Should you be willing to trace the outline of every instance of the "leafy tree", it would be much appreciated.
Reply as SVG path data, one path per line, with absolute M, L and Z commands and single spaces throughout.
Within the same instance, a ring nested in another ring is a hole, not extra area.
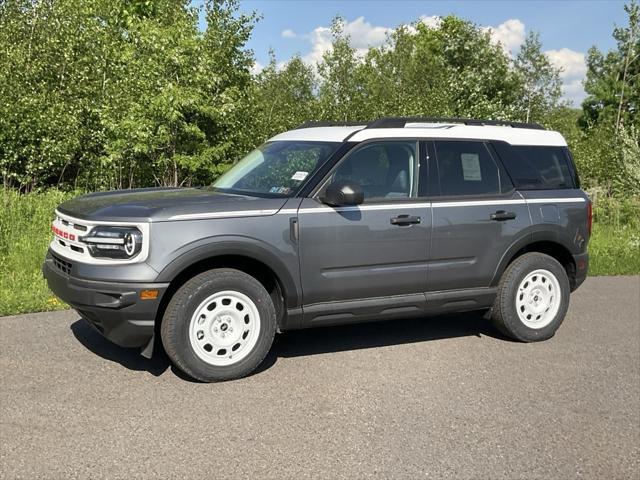
M 583 126 L 610 124 L 617 133 L 623 125 L 634 125 L 636 129 L 640 128 L 640 117 L 638 113 L 640 106 L 640 6 L 633 0 L 623 8 L 628 16 L 628 26 L 614 28 L 613 35 L 618 47 L 604 54 L 594 46 L 589 50 L 587 60 L 587 74 L 585 84 L 585 90 L 588 95 L 583 104 Z
M 522 45 L 514 63 L 516 71 L 522 82 L 524 89 L 522 100 L 522 108 L 524 112 L 524 121 L 529 122 L 535 120 L 539 121 L 544 115 L 557 107 L 561 94 L 561 82 L 558 69 L 554 68 L 547 57 L 542 51 L 542 45 L 536 32 L 530 32 Z
M 323 55 L 322 61 L 318 63 L 317 68 L 320 80 L 319 95 L 319 114 L 322 119 L 343 121 L 352 120 L 360 120 L 358 108 L 362 103 L 362 87 L 357 75 L 359 64 L 355 49 L 350 45 L 350 39 L 344 30 L 344 20 L 340 17 L 335 17 L 332 23 L 331 28 L 333 39 L 331 49 Z
M 316 85 L 315 75 L 312 67 L 306 65 L 299 56 L 295 56 L 280 68 L 277 63 L 274 52 L 270 52 L 270 62 L 256 77 L 251 102 L 253 110 L 253 118 L 256 125 L 253 134 L 257 142 L 265 140 L 278 133 L 292 128 L 317 116 L 317 103 L 315 95 Z

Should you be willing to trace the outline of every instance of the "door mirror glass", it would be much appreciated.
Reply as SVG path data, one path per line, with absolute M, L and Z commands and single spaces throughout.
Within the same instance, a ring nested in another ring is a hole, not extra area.
M 343 206 L 358 205 L 364 202 L 364 194 L 362 188 L 356 182 L 345 180 L 336 180 L 327 186 L 325 192 L 324 196 L 322 199 L 323 203 L 333 206 Z

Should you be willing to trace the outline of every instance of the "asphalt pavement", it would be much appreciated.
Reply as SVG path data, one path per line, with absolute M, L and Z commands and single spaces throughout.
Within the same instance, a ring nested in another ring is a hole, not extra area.
M 572 297 L 568 316 L 553 340 L 536 344 L 521 344 L 504 339 L 477 313 L 290 332 L 278 336 L 271 353 L 257 372 L 246 379 L 219 384 L 196 384 L 173 369 L 164 354 L 147 361 L 134 350 L 121 349 L 105 340 L 70 311 L 0 318 L 0 479 L 73 478 L 298 478 L 409 478 L 499 478 L 503 479 L 640 478 L 640 277 L 591 277 Z

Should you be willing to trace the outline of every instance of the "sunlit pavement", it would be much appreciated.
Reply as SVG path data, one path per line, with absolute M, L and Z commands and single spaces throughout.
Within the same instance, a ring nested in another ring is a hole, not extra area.
M 563 326 L 552 340 L 537 344 L 520 344 L 502 338 L 478 313 L 293 332 L 279 336 L 270 355 L 257 373 L 243 380 L 219 384 L 196 384 L 173 370 L 164 354 L 150 360 L 106 342 L 71 311 L 0 318 L 0 478 L 367 478 L 637 478 L 640 474 L 640 277 L 591 278 L 572 296 L 570 310 Z

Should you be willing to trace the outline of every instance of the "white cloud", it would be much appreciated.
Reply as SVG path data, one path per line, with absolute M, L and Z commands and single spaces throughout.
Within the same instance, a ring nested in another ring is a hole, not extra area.
M 563 69 L 560 75 L 563 78 L 584 77 L 587 70 L 584 53 L 571 50 L 567 48 L 563 48 L 558 50 L 547 50 L 545 53 L 554 67 Z
M 523 22 L 518 19 L 509 19 L 495 27 L 489 26 L 483 28 L 490 33 L 491 39 L 495 44 L 500 44 L 507 54 L 511 56 L 515 50 L 519 49 L 525 39 L 525 26 Z
M 374 26 L 362 16 L 361 16 L 350 22 L 348 21 L 344 22 L 343 27 L 345 34 L 349 36 L 351 41 L 351 46 L 356 49 L 357 55 L 364 55 L 369 48 L 381 46 L 385 42 L 387 35 L 393 31 L 392 27 Z M 310 52 L 302 57 L 307 64 L 314 64 L 320 61 L 325 53 L 331 50 L 332 36 L 330 27 L 319 26 L 305 36 L 310 41 L 312 46 Z
M 254 61 L 254 63 L 252 67 L 250 69 L 251 74 L 256 75 L 261 72 L 264 68 L 264 67 L 260 62 L 256 61 Z
M 289 29 L 286 29 L 281 32 L 281 37 L 284 38 L 296 38 L 297 36 L 297 35 L 293 30 Z
M 325 52 L 331 50 L 331 46 L 332 36 L 330 28 L 321 26 L 314 29 L 308 36 L 312 46 L 311 51 L 302 57 L 302 58 L 305 63 L 314 65 L 321 60 Z
M 442 22 L 442 18 L 439 16 L 433 16 L 421 15 L 419 18 L 419 22 L 425 25 L 430 28 L 435 29 L 439 28 Z
M 374 26 L 369 22 L 365 21 L 363 16 L 356 18 L 353 22 L 345 22 L 345 33 L 350 36 L 352 46 L 356 48 L 366 48 L 377 47 L 381 45 L 386 41 L 387 35 L 393 31 L 393 28 L 378 26 Z
M 562 48 L 557 50 L 549 50 L 544 52 L 553 66 L 561 69 L 560 76 L 563 82 L 563 97 L 577 105 L 584 99 L 585 95 L 582 83 L 585 77 L 587 69 L 584 53 L 579 52 L 566 48 Z

